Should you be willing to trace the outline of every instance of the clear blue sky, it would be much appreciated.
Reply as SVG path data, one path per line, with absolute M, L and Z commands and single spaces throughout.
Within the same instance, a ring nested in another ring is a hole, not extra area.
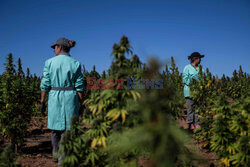
M 0 0 L 0 74 L 4 71 L 3 64 L 7 55 L 11 52 L 16 60 L 20 57 L 22 61 L 24 70 L 29 67 L 31 72 L 41 76 L 45 60 L 54 56 L 53 50 L 49 47 L 60 37 L 65 37 L 77 41 L 76 47 L 71 50 L 72 56 L 86 66 L 88 71 L 95 65 L 98 72 L 106 69 L 110 66 L 112 59 L 110 56 L 113 44 L 118 41 L 123 34 L 128 36 L 135 53 L 139 55 L 140 59 L 145 63 L 150 56 L 157 56 L 164 63 L 168 62 L 171 56 L 174 56 L 177 64 L 181 72 L 186 64 L 189 63 L 186 57 L 196 50 L 205 55 L 205 57 L 202 61 L 203 67 L 208 67 L 212 73 L 221 76 L 222 74 L 231 75 L 234 69 L 242 65 L 244 71 L 250 73 L 250 0 L 167 0 L 163 1 L 157 0 L 121 0 L 50 0 Z

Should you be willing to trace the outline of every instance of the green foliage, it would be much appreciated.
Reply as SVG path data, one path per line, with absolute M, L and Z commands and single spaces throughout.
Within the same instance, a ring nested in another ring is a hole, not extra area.
M 1 95 L 0 99 L 1 104 L 0 113 L 0 124 L 1 130 L 0 132 L 2 136 L 10 140 L 10 141 L 15 147 L 17 152 L 17 147 L 22 145 L 24 141 L 24 138 L 27 133 L 27 128 L 33 114 L 32 110 L 34 109 L 34 104 L 38 97 L 35 96 L 35 91 L 36 86 L 34 84 L 40 83 L 38 79 L 36 82 L 33 82 L 28 79 L 26 79 L 22 70 L 21 59 L 18 60 L 18 69 L 16 73 L 15 66 L 13 63 L 13 58 L 11 53 L 6 59 L 5 67 L 6 71 L 1 75 L 1 83 L 0 87 Z
M 2 150 L 2 148 L 0 148 L 0 166 L 3 167 L 18 167 L 22 165 L 19 165 L 16 161 L 15 163 L 16 156 L 14 152 L 11 150 L 13 150 L 12 147 L 14 146 L 10 145 L 5 146 Z
M 188 136 L 183 132 L 177 128 L 175 120 L 176 116 L 175 112 L 182 109 L 183 104 L 181 100 L 176 100 L 180 98 L 177 91 L 173 91 L 171 82 L 169 85 L 160 90 L 154 90 L 150 89 L 142 92 L 141 98 L 133 108 L 141 118 L 141 122 L 138 122 L 134 127 L 126 129 L 124 131 L 111 134 L 108 138 L 108 146 L 106 150 L 108 154 L 107 162 L 112 162 L 110 166 L 137 166 L 138 158 L 141 156 L 146 155 L 149 159 L 148 163 L 152 163 L 155 166 L 187 166 L 192 164 L 191 159 L 193 155 L 191 150 L 184 146 L 186 145 L 192 145 Z M 154 68 L 159 66 L 156 60 L 151 60 L 148 69 L 145 73 L 145 77 L 150 78 L 159 78 L 158 68 Z
M 83 134 L 83 130 L 80 128 L 79 123 L 76 119 L 77 118 L 72 118 L 72 124 L 71 131 L 67 131 L 64 136 L 61 145 L 62 143 L 62 148 L 59 152 L 59 154 L 64 154 L 65 158 L 62 164 L 64 166 L 79 166 L 76 164 L 79 164 L 86 156 L 85 152 L 87 151 L 85 147 L 86 147 L 85 143 L 86 139 L 82 134 Z
M 176 91 L 180 91 L 179 92 L 183 97 L 183 89 L 184 85 L 182 81 L 182 74 L 180 74 L 180 73 L 177 66 L 176 67 L 175 61 L 173 57 L 171 57 L 171 61 L 170 66 L 169 68 L 167 64 L 166 63 L 165 68 L 162 74 L 162 78 L 164 79 L 164 83 L 168 82 L 166 83 L 170 84 L 170 83 L 172 84 L 172 88 L 176 90 Z
M 233 76 L 234 77 L 225 79 L 225 75 L 222 79 L 220 85 L 221 83 L 221 90 L 229 97 L 233 99 L 237 99 L 242 97 L 246 97 L 249 96 L 249 91 L 250 79 L 249 74 L 245 73 L 242 71 L 242 67 L 240 65 L 238 72 L 235 70 L 234 69 Z
M 205 74 L 199 73 L 199 81 L 194 80 L 191 85 L 191 93 L 192 97 L 196 102 L 195 107 L 200 116 L 200 124 L 202 128 L 196 130 L 196 139 L 200 140 L 204 142 L 204 147 L 216 152 L 220 159 L 221 163 L 227 166 L 246 166 L 249 162 L 249 129 L 250 118 L 249 111 L 249 75 L 243 73 L 241 67 L 238 72 L 235 70 L 232 78 L 225 77 L 224 74 L 220 80 L 216 80 L 207 69 Z

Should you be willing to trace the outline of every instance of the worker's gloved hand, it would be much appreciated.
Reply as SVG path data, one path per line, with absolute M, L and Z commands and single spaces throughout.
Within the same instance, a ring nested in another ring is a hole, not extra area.
M 84 108 L 85 108 L 83 104 L 81 102 L 79 105 L 79 115 L 81 116 L 83 113 Z
M 45 117 L 45 111 L 46 109 L 45 102 L 41 102 L 40 110 L 43 117 L 44 115 Z

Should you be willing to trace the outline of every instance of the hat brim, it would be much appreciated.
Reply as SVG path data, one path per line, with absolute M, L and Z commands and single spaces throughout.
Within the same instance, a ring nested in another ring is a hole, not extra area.
M 51 48 L 55 49 L 55 46 L 58 44 L 55 44 L 51 45 Z
M 202 58 L 206 56 L 203 55 L 199 55 L 201 56 L 188 56 L 188 59 L 190 59 L 194 57 Z

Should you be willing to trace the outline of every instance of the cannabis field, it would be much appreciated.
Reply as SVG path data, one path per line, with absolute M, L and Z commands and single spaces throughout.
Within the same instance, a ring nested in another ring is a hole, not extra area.
M 198 81 L 192 81 L 191 91 L 192 97 L 196 101 L 195 109 L 199 116 L 201 128 L 195 129 L 193 133 L 189 133 L 180 123 L 186 120 L 186 108 L 183 90 L 182 74 L 176 65 L 172 56 L 170 64 L 162 64 L 153 58 L 146 63 L 141 62 L 138 56 L 132 52 L 132 48 L 127 37 L 123 36 L 118 43 L 113 44 L 112 54 L 113 60 L 109 68 L 99 75 L 94 66 L 90 72 L 83 67 L 84 82 L 86 87 L 84 94 L 84 100 L 81 105 L 79 119 L 72 118 L 72 129 L 67 132 L 62 142 L 62 148 L 60 152 L 64 154 L 63 166 L 68 167 L 78 166 L 113 167 L 126 167 L 149 166 L 153 167 L 184 166 L 237 166 L 241 167 L 249 165 L 250 145 L 249 141 L 250 135 L 249 131 L 250 121 L 250 97 L 249 92 L 250 78 L 248 73 L 242 71 L 241 65 L 238 70 L 232 70 L 232 77 L 224 76 L 219 78 L 210 73 L 209 69 L 204 69 L 205 73 L 200 72 Z M 15 61 L 10 53 L 4 64 L 5 70 L 0 76 L 0 166 L 52 166 L 56 166 L 51 157 L 50 132 L 46 127 L 46 117 L 40 115 L 40 87 L 41 77 L 31 74 L 29 69 L 23 71 L 21 60 Z M 215 155 L 213 163 L 194 149 L 199 145 L 200 151 Z M 35 147 L 32 146 L 31 137 L 46 142 Z M 93 89 L 86 88 L 89 83 L 89 77 L 96 78 Z M 107 80 L 113 81 L 113 89 L 103 89 Z M 144 78 L 154 82 L 143 85 Z M 34 164 L 41 159 L 45 161 L 38 165 Z M 123 79 L 123 82 L 115 82 L 115 79 Z M 48 165 L 47 161 L 52 162 Z

